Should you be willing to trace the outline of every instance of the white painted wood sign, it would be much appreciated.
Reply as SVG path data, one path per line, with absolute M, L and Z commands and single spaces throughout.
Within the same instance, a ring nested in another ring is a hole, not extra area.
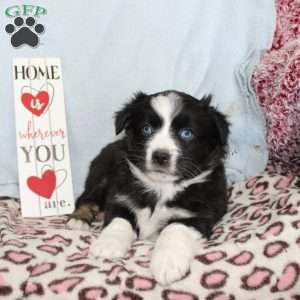
M 27 217 L 35 217 L 68 214 L 74 211 L 74 201 L 67 130 L 65 112 L 65 105 L 60 58 L 15 58 L 13 62 L 13 68 L 15 100 L 16 129 L 20 195 L 22 216 Z

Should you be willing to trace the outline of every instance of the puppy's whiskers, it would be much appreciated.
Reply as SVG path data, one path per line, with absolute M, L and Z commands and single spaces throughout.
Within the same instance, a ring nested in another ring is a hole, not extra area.
M 197 173 L 193 171 L 195 170 L 192 170 L 186 167 L 181 167 L 180 170 L 182 173 L 184 178 L 191 178 L 196 176 L 200 174 L 201 173 Z
M 205 170 L 203 170 L 198 166 L 190 159 L 186 157 L 181 157 L 181 164 L 179 165 L 178 166 L 178 170 L 182 172 L 184 176 L 186 172 L 189 177 L 193 177 L 197 176 L 203 172 Z M 183 160 L 184 164 L 182 164 L 182 162 Z

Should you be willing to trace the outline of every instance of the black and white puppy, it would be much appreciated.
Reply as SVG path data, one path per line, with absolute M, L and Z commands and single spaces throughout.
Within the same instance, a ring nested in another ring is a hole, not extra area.
M 99 211 L 104 211 L 104 228 L 99 236 L 92 244 L 90 250 L 95 257 L 115 258 L 124 256 L 136 238 L 156 241 L 151 260 L 151 270 L 155 279 L 161 284 L 165 285 L 182 278 L 188 271 L 195 252 L 196 241 L 201 238 L 208 238 L 214 226 L 226 212 L 226 181 L 224 173 L 224 158 L 226 153 L 229 125 L 224 115 L 211 106 L 211 95 L 198 100 L 189 95 L 175 91 L 166 91 L 151 95 L 139 93 L 121 110 L 116 113 L 115 123 L 116 135 L 125 130 L 125 134 L 123 138 L 106 146 L 96 158 L 92 161 L 83 194 L 78 198 L 76 209 L 68 223 L 72 228 L 84 228 L 93 221 Z

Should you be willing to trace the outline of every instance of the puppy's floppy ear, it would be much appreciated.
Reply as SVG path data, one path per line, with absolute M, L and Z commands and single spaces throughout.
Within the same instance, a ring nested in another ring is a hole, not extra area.
M 222 146 L 226 146 L 228 141 L 229 129 L 230 124 L 227 120 L 225 115 L 220 112 L 215 108 L 211 105 L 212 95 L 208 95 L 204 96 L 201 100 L 202 104 L 208 107 L 217 128 L 220 141 Z
M 130 126 L 135 108 L 138 104 L 138 103 L 144 99 L 147 95 L 141 92 L 140 92 L 136 94 L 135 94 L 131 101 L 124 106 L 120 111 L 116 112 L 115 117 L 115 132 L 117 136 L 121 131 L 126 130 Z
M 225 116 L 225 115 L 214 109 L 213 117 L 217 128 L 218 130 L 220 141 L 222 146 L 226 146 L 228 142 L 229 131 L 229 127 L 230 125 Z
M 127 104 L 123 109 L 115 113 L 115 132 L 117 136 L 123 130 L 128 128 L 130 121 L 131 114 L 130 113 L 129 104 Z

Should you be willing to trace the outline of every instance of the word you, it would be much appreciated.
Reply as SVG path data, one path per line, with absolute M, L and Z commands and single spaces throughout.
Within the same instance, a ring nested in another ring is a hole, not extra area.
M 63 161 L 65 157 L 65 147 L 64 143 L 59 145 L 53 145 L 49 146 L 43 145 L 38 145 L 37 147 L 29 146 L 21 146 L 20 148 L 23 152 L 25 155 L 25 159 L 26 163 L 30 163 L 34 161 L 34 159 L 39 162 L 43 162 L 41 163 L 47 162 L 51 160 L 59 161 Z M 60 149 L 59 154 L 58 151 L 58 146 Z

